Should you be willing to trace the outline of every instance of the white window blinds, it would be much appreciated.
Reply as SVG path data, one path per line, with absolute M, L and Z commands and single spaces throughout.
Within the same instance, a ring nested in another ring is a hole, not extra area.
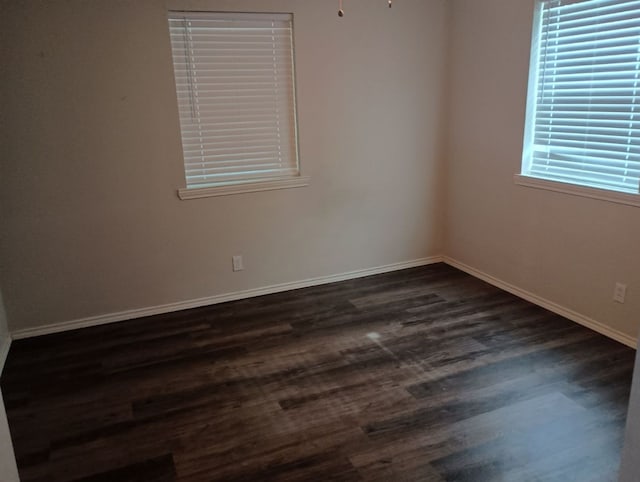
M 523 174 L 551 180 L 630 193 L 639 193 L 640 164 L 640 0 L 541 0 L 538 5 L 532 52 L 530 86 L 523 163 Z
M 201 187 L 293 177 L 299 174 L 297 154 L 295 110 L 292 20 L 289 14 L 247 14 L 170 12 L 169 21 L 182 139 L 187 188 Z

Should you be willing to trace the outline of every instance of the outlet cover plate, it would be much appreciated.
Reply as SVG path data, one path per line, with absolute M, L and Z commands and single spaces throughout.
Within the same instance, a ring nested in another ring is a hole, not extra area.
M 241 271 L 244 269 L 243 263 L 243 259 L 241 255 L 236 255 L 232 257 L 232 268 L 234 272 Z
M 625 301 L 627 286 L 624 284 L 620 283 L 616 283 L 614 291 L 614 298 L 613 296 L 614 301 L 618 302 L 619 303 L 624 303 Z

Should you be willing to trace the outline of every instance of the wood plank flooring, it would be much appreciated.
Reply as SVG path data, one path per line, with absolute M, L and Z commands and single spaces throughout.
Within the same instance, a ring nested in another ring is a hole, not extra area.
M 376 481 L 562 481 L 599 482 L 616 480 L 635 351 L 442 264 L 349 281 L 15 342 L 7 360 L 2 386 L 22 482 L 239 481 L 371 480 Z

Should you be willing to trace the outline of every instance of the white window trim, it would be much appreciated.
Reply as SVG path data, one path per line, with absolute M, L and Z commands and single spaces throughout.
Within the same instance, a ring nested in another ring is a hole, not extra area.
M 274 180 L 266 180 L 233 184 L 228 184 L 217 186 L 190 188 L 179 188 L 178 195 L 181 200 L 186 200 L 228 195 L 245 193 L 258 192 L 291 188 L 305 187 L 309 185 L 310 181 L 310 176 L 299 176 L 295 177 Z
M 519 174 L 514 174 L 514 183 L 521 186 L 566 194 L 630 206 L 640 207 L 640 195 L 620 192 L 598 188 L 595 188 L 555 181 Z

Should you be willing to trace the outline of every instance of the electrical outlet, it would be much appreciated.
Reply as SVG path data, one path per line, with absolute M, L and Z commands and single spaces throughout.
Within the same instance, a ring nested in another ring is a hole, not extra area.
M 614 294 L 613 298 L 615 302 L 622 303 L 626 302 L 625 301 L 627 285 L 620 283 L 616 283 L 614 290 Z
M 232 268 L 234 272 L 241 271 L 244 269 L 242 255 L 234 255 L 236 256 L 232 256 Z

